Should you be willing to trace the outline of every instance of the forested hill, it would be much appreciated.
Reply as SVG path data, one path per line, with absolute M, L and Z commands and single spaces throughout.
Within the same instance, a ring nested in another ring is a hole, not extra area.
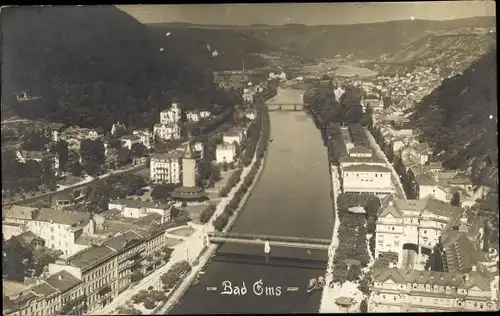
M 158 110 L 169 106 L 172 96 L 182 103 L 201 108 L 210 108 L 214 102 L 227 107 L 231 102 L 226 94 L 216 90 L 213 84 L 212 69 L 207 68 L 202 61 L 209 52 L 205 51 L 181 52 L 176 49 L 184 39 L 180 38 L 158 37 L 146 26 L 113 6 L 87 6 L 83 7 L 15 7 L 2 10 L 1 28 L 3 45 L 2 56 L 3 63 L 2 80 L 2 113 L 11 110 L 17 114 L 31 118 L 42 117 L 52 121 L 66 122 L 83 126 L 109 126 L 118 119 L 126 124 L 147 125 L 158 115 Z M 16 102 L 14 94 L 23 92 L 43 98 L 35 101 Z
M 208 52 L 203 54 L 205 64 L 216 70 L 242 70 L 244 60 L 246 69 L 259 68 L 269 65 L 268 61 L 256 54 L 269 54 L 279 51 L 279 49 L 273 48 L 260 40 L 251 36 L 239 33 L 229 29 L 220 29 L 196 27 L 189 27 L 183 24 L 165 23 L 147 25 L 160 36 L 165 37 L 178 43 L 177 50 L 186 54 L 190 54 L 190 52 Z M 192 56 L 196 58 L 200 58 L 199 53 Z
M 419 127 L 423 139 L 434 145 L 436 153 L 444 151 L 439 157 L 447 167 L 464 169 L 471 168 L 473 179 L 478 183 L 488 184 L 493 187 L 497 187 L 498 175 L 497 108 L 497 79 L 496 48 L 473 63 L 460 75 L 444 80 L 441 86 L 427 96 L 422 99 L 412 117 Z

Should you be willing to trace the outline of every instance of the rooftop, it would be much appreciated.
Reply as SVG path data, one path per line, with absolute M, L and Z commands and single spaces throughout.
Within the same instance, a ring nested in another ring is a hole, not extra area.
M 3 207 L 2 210 L 2 218 L 11 218 L 27 220 L 32 220 L 34 213 L 37 209 L 37 208 L 22 206 L 14 205 L 10 205 L 12 206 Z
M 355 146 L 349 150 L 349 154 L 355 153 L 356 154 L 372 154 L 372 150 L 368 148 L 361 146 Z
M 178 152 L 180 151 L 173 150 L 173 151 L 166 153 L 156 153 L 150 156 L 153 161 L 154 159 L 161 160 L 168 160 L 173 159 L 178 160 L 182 158 L 183 156 L 183 152 Z
M 392 204 L 388 203 L 386 207 L 382 206 L 379 210 L 379 217 L 383 217 L 391 213 L 393 216 L 400 217 L 404 216 L 404 211 L 417 211 L 421 212 L 421 216 L 426 214 L 428 212 L 439 216 L 443 216 L 454 220 L 461 212 L 461 208 L 452 206 L 445 202 L 431 198 L 427 199 L 415 200 L 410 199 L 406 200 L 402 199 L 395 199 Z
M 360 164 L 358 165 L 350 165 L 342 168 L 343 172 L 378 172 L 382 173 L 383 172 L 389 173 L 392 171 L 388 168 L 383 166 L 377 165 Z
M 71 225 L 88 222 L 90 218 L 90 213 L 78 211 L 71 211 L 57 210 L 50 208 L 41 208 L 36 216 L 34 220 L 36 221 L 51 222 L 66 225 Z
M 103 245 L 101 246 L 93 246 L 78 253 L 68 258 L 66 261 L 69 265 L 85 270 L 91 267 L 98 262 L 105 259 L 105 258 L 109 257 L 116 252 L 107 246 Z
M 134 243 L 134 241 L 138 241 L 142 239 L 142 236 L 133 231 L 128 231 L 107 240 L 104 244 L 105 245 L 111 249 L 118 252 L 119 251 Z
M 149 208 L 166 209 L 171 207 L 171 205 L 166 203 L 159 202 L 147 201 L 128 199 L 120 199 L 116 200 L 111 200 L 108 204 L 108 209 L 110 205 L 120 205 L 132 208 Z M 114 208 L 109 208 L 112 209 Z
M 441 272 L 418 270 L 412 270 L 393 268 L 381 268 L 374 271 L 373 278 L 374 282 L 385 282 L 389 280 L 399 284 L 406 284 L 410 283 L 430 285 L 431 286 L 449 286 L 453 288 L 464 288 L 468 289 L 476 286 L 485 291 L 490 290 L 490 281 L 487 275 L 477 271 L 469 273 L 470 280 L 466 282 L 466 274 L 458 273 Z M 452 289 L 452 294 L 457 292 Z
M 343 156 L 345 157 L 340 157 L 339 160 L 340 163 L 366 163 L 364 164 L 373 163 L 380 163 L 385 164 L 385 161 L 379 158 L 375 157 L 359 157 Z
M 6 280 L 4 278 L 3 283 L 3 294 L 10 297 L 11 296 L 15 294 L 19 293 L 26 289 L 26 287 L 24 284 L 24 283 Z
M 64 270 L 61 271 L 51 275 L 44 280 L 47 284 L 56 289 L 62 292 L 64 292 L 72 288 L 81 283 L 81 280 L 78 279 L 68 272 Z
M 234 150 L 235 148 L 236 147 L 232 144 L 226 143 L 222 144 L 218 144 L 216 150 Z

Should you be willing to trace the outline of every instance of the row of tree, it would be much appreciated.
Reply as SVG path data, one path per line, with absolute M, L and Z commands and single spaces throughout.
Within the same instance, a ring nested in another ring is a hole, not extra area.
M 172 267 L 165 273 L 160 277 L 164 291 L 167 291 L 173 288 L 179 281 L 184 274 L 189 272 L 191 269 L 191 265 L 185 260 L 183 260 L 172 265 Z
M 260 104 L 257 107 L 258 112 L 260 112 L 263 118 L 262 123 L 261 141 L 258 144 L 256 155 L 257 155 L 257 159 L 234 196 L 230 203 L 225 207 L 223 211 L 213 222 L 214 228 L 219 231 L 222 231 L 227 224 L 230 218 L 238 208 L 242 199 L 247 192 L 254 181 L 261 166 L 264 162 L 263 158 L 268 145 L 270 130 L 270 123 L 268 109 L 264 105 Z
M 221 197 L 226 197 L 232 189 L 233 187 L 239 183 L 242 172 L 242 168 L 237 168 L 231 175 L 224 186 L 219 193 L 220 198 Z

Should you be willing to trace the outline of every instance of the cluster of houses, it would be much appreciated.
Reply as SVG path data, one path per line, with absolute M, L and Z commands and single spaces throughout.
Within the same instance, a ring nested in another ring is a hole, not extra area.
M 123 199 L 110 201 L 107 210 L 99 214 L 94 214 L 68 209 L 26 207 L 22 206 L 10 206 L 2 209 L 2 226 L 4 233 L 14 226 L 20 227 L 19 234 L 11 235 L 8 240 L 19 240 L 22 244 L 41 245 L 55 250 L 59 250 L 63 253 L 55 263 L 50 264 L 42 276 L 19 282 L 3 280 L 3 315 L 55 315 L 68 306 L 73 307 L 81 303 L 82 311 L 86 313 L 100 308 L 128 287 L 137 273 L 146 274 L 165 262 L 163 258 L 166 238 L 166 224 L 170 222 L 172 204 L 167 204 Z
M 393 158 L 395 168 L 401 176 L 403 184 L 406 189 L 408 196 L 419 199 L 429 196 L 449 203 L 455 194 L 459 195 L 462 206 L 470 206 L 475 204 L 475 200 L 484 196 L 489 190 L 485 187 L 474 187 L 468 174 L 457 170 L 447 170 L 435 158 L 429 144 L 418 141 L 417 131 L 413 128 L 400 116 L 401 112 L 394 112 L 386 111 L 373 113 L 373 133 L 378 140 L 380 146 L 388 156 Z

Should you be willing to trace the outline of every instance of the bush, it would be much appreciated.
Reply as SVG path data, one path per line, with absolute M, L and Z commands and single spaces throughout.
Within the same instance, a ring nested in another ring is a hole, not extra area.
M 368 306 L 366 300 L 367 299 L 365 299 L 360 302 L 360 313 L 367 313 L 368 311 Z
M 210 220 L 216 209 L 216 205 L 212 204 L 208 204 L 207 206 L 202 212 L 200 216 L 200 222 L 202 223 L 206 223 Z
M 149 297 L 149 292 L 145 290 L 141 290 L 131 298 L 134 303 L 136 304 L 140 304 L 141 302 L 145 302 Z
M 224 212 L 218 216 L 213 222 L 214 228 L 218 231 L 222 231 L 227 224 L 228 222 L 228 214 L 225 212 Z
M 144 307 L 149 310 L 154 309 L 156 306 L 155 302 L 151 300 L 146 300 L 144 303 Z

